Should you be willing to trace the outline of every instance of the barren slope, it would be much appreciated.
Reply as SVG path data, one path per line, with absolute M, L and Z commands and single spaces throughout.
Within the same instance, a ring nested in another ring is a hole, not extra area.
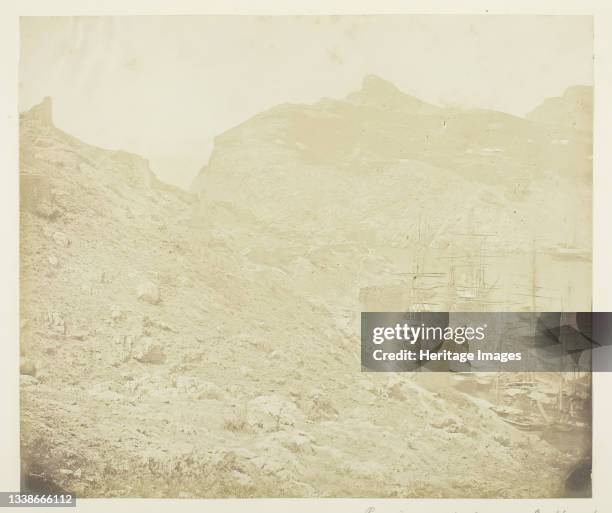
M 396 97 L 385 85 L 372 80 L 363 87 L 392 100 L 389 113 L 355 95 L 342 102 L 308 108 L 282 106 L 220 137 L 198 198 L 159 183 L 139 156 L 91 147 L 53 127 L 48 102 L 21 116 L 22 226 L 21 255 L 22 447 L 25 476 L 87 496 L 200 497 L 243 496 L 524 497 L 564 495 L 565 475 L 577 459 L 575 454 L 563 454 L 535 435 L 507 424 L 494 412 L 493 405 L 470 397 L 458 390 L 451 375 L 377 375 L 360 373 L 358 324 L 361 291 L 380 283 L 393 285 L 419 255 L 419 212 L 432 228 L 426 243 L 432 250 L 463 247 L 452 231 L 463 230 L 469 216 L 462 204 L 477 204 L 478 215 L 497 219 L 492 229 L 515 230 L 519 241 L 499 242 L 499 248 L 523 243 L 521 227 L 541 215 L 543 223 L 569 209 L 551 213 L 531 198 L 544 186 L 545 176 L 516 201 L 523 205 L 524 223 L 498 213 L 514 192 L 511 180 L 500 189 L 489 180 L 470 194 L 473 178 L 441 167 L 437 155 L 442 144 L 465 155 L 461 129 L 454 138 L 439 136 L 428 157 L 416 157 L 424 132 L 408 143 L 405 134 L 427 122 L 419 117 L 400 134 L 395 116 L 405 108 L 429 118 L 433 132 L 443 130 L 444 115 L 435 107 Z M 501 165 L 505 156 L 488 155 L 481 160 L 456 158 L 470 166 Z M 538 128 L 515 119 L 518 136 L 528 130 L 543 138 Z M 436 210 L 415 199 L 433 196 L 445 207 Z M 567 228 L 541 244 L 568 242 Z M 553 193 L 563 196 L 571 180 L 565 179 Z M 376 117 L 371 133 L 361 133 L 363 123 Z M 329 130 L 346 139 L 345 146 L 327 135 Z M 460 124 L 480 113 L 466 113 L 455 119 Z M 580 189 L 571 208 L 581 211 Z

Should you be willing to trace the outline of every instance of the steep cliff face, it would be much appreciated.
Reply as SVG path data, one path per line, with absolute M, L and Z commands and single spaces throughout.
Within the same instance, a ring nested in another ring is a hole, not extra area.
M 86 173 L 92 168 L 103 169 L 108 175 L 107 180 L 120 179 L 130 185 L 145 188 L 158 188 L 162 185 L 150 169 L 147 160 L 139 156 L 123 151 L 104 150 L 84 143 L 56 128 L 53 122 L 52 100 L 47 96 L 41 103 L 20 115 L 20 126 L 21 146 L 20 161 L 24 164 L 30 164 L 51 180 L 56 176 L 65 175 L 68 179 L 71 173 Z M 46 153 L 42 153 L 40 148 L 46 148 Z M 106 180 L 103 176 L 98 179 Z

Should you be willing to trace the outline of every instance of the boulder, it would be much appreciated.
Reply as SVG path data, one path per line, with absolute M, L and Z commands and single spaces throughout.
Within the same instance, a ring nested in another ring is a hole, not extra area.
M 201 382 L 198 388 L 197 399 L 221 399 L 225 394 L 223 390 L 219 387 L 213 383 L 209 382 Z
M 20 375 L 26 375 L 34 377 L 36 376 L 36 367 L 33 361 L 27 358 L 23 357 L 20 360 Z
M 39 383 L 38 379 L 30 375 L 23 375 L 23 373 L 20 377 L 20 386 L 23 387 L 33 386 L 38 384 Z
M 303 468 L 298 458 L 292 452 L 280 445 L 274 440 L 267 439 L 261 441 L 256 444 L 256 449 L 259 455 L 250 461 L 257 469 L 260 474 L 267 475 L 274 475 L 279 478 L 288 480 L 303 472 Z
M 45 218 L 52 219 L 58 215 L 59 211 L 54 205 L 50 202 L 43 201 L 36 206 L 35 212 L 40 216 Z
M 386 385 L 386 390 L 389 397 L 400 401 L 404 401 L 408 399 L 410 394 L 405 385 L 405 381 L 400 377 L 396 375 L 392 375 L 389 379 Z
M 190 376 L 179 376 L 175 379 L 174 384 L 179 393 L 185 395 L 189 395 L 199 400 L 204 399 L 221 399 L 225 394 L 221 388 L 212 382 L 204 381 L 200 381 L 198 378 Z
M 250 476 L 244 473 L 237 470 L 233 470 L 230 475 L 232 480 L 239 486 L 244 488 L 248 488 L 253 486 L 253 482 Z
M 314 421 L 331 420 L 338 418 L 339 413 L 332 403 L 328 396 L 322 390 L 316 389 L 310 390 L 308 403 L 308 415 L 309 419 Z
M 138 299 L 155 305 L 160 303 L 160 291 L 158 285 L 150 281 L 142 283 L 137 287 L 137 295 Z
M 151 337 L 143 336 L 134 343 L 132 349 L 132 357 L 142 363 L 161 364 L 166 360 L 166 356 L 161 347 L 160 344 L 156 343 Z
M 46 322 L 49 329 L 58 334 L 62 335 L 66 335 L 66 324 L 62 316 L 59 312 L 51 312 L 46 315 Z
M 55 243 L 59 246 L 66 247 L 70 245 L 70 241 L 68 237 L 62 232 L 57 231 L 53 233 L 52 237 Z
M 71 333 L 70 334 L 70 338 L 81 341 L 85 340 L 89 335 L 89 331 L 86 329 L 76 329 Z
M 174 381 L 174 385 L 180 392 L 185 393 L 194 393 L 198 391 L 200 385 L 199 381 L 196 377 L 188 376 L 178 376 Z

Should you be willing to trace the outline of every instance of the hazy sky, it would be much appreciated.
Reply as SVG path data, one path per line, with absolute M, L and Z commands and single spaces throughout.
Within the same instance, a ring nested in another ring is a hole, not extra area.
M 215 136 L 267 108 L 282 102 L 313 102 L 322 97 L 342 97 L 359 88 L 364 75 L 373 73 L 389 80 L 405 92 L 434 103 L 490 108 L 522 116 L 547 97 L 559 95 L 569 85 L 592 84 L 592 21 L 591 17 L 549 16 L 429 16 L 395 15 L 323 17 L 190 16 L 77 18 L 69 17 L 21 18 L 20 110 L 25 110 L 49 95 L 54 99 L 54 124 L 90 144 L 137 153 L 150 160 L 151 166 L 162 180 L 186 187 L 208 159 Z

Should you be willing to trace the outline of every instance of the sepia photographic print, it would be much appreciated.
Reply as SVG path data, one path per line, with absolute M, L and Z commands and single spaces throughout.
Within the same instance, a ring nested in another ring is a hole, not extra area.
M 314 16 L 23 16 L 20 21 L 19 91 L 20 255 L 20 457 L 22 490 L 40 494 L 71 492 L 80 498 L 448 498 L 527 499 L 591 497 L 593 375 L 577 367 L 555 372 L 362 372 L 360 333 L 362 312 L 592 312 L 593 17 L 573 15 L 395 15 Z

